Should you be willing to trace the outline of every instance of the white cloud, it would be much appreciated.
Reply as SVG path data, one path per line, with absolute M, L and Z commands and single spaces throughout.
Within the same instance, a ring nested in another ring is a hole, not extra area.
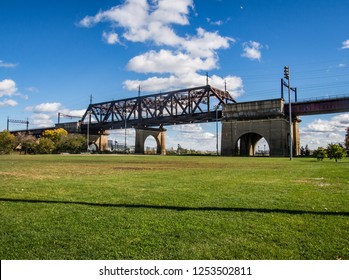
M 36 127 L 50 127 L 54 126 L 58 116 L 58 112 L 62 113 L 62 114 L 71 116 L 75 117 L 82 117 L 86 110 L 87 109 L 77 110 L 72 110 L 65 108 L 62 104 L 57 102 L 51 103 L 43 103 L 33 106 L 29 106 L 25 108 L 26 111 L 30 111 L 34 113 L 30 117 L 30 124 Z M 78 118 L 73 119 L 69 117 L 61 115 L 61 122 L 65 122 L 78 121 Z
M 301 141 L 303 146 L 308 144 L 310 149 L 315 149 L 320 146 L 326 147 L 330 143 L 340 143 L 344 142 L 344 138 L 345 130 L 349 125 L 349 113 L 334 116 L 327 120 L 317 119 L 313 121 L 300 131 L 301 135 Z
M 189 36 L 182 42 L 182 46 L 186 51 L 195 56 L 208 57 L 212 56 L 216 54 L 216 50 L 223 49 L 227 49 L 230 45 L 231 41 L 233 43 L 236 41 L 232 38 L 228 37 L 223 37 L 218 34 L 218 32 L 207 32 L 202 28 L 198 28 L 196 36 Z
M 0 82 L 0 97 L 5 96 L 11 96 L 17 93 L 17 89 L 16 84 L 13 80 L 9 79 L 5 79 L 1 81 Z
M 125 29 L 123 36 L 128 40 L 134 42 L 144 42 L 148 40 L 152 40 L 158 44 L 164 44 L 177 43 L 177 37 L 169 26 L 171 24 L 175 24 L 184 25 L 188 24 L 187 16 L 189 12 L 189 7 L 192 6 L 192 0 L 164 1 L 165 0 L 152 1 L 152 6 L 145 0 L 126 0 L 122 5 L 116 6 L 106 11 L 102 11 L 94 16 L 88 16 L 80 21 L 80 25 L 84 27 L 90 27 L 100 22 L 105 21 L 109 22 L 113 25 L 121 27 Z
M 215 21 L 213 21 L 209 18 L 206 18 L 206 20 L 209 24 L 219 26 L 223 25 L 225 23 L 221 20 Z
M 138 80 L 126 80 L 124 83 L 124 87 L 131 91 L 137 91 L 140 84 L 142 91 L 150 92 L 152 91 L 154 92 L 161 91 L 164 89 L 169 89 L 188 88 L 193 87 L 202 86 L 206 84 L 206 76 L 195 73 L 186 73 L 186 74 L 175 76 L 177 75 L 171 75 L 168 77 L 151 77 L 147 79 L 142 81 Z M 228 76 L 224 78 L 214 75 L 209 79 L 209 84 L 215 87 L 220 88 L 224 88 L 225 82 L 227 83 L 227 91 L 235 98 L 239 96 L 243 93 L 243 83 L 241 77 L 232 76 Z
M 341 49 L 349 49 L 349 39 L 347 40 L 346 40 L 342 42 L 342 46 Z
M 159 0 L 127 0 L 122 4 L 108 10 L 100 12 L 94 16 L 88 16 L 80 21 L 80 26 L 89 27 L 101 22 L 108 22 L 113 29 L 120 28 L 120 36 L 131 42 L 151 42 L 157 46 L 165 46 L 170 49 L 165 49 L 148 51 L 132 58 L 128 61 L 127 70 L 146 74 L 153 73 L 161 75 L 150 77 L 144 80 L 124 80 L 124 86 L 129 90 L 136 90 L 141 83 L 143 91 L 162 91 L 182 87 L 201 86 L 206 83 L 206 78 L 198 73 L 202 71 L 207 71 L 218 68 L 218 50 L 230 48 L 231 43 L 236 42 L 233 38 L 221 36 L 218 32 L 210 32 L 198 27 L 195 35 L 188 34 L 183 37 L 177 35 L 172 25 L 189 25 L 189 11 L 194 8 L 193 0 L 179 0 L 175 1 Z M 238 77 L 229 76 L 231 87 L 236 95 L 242 92 L 242 80 Z M 120 39 L 115 32 L 108 33 L 104 31 L 103 36 L 106 43 L 120 43 Z M 219 87 L 224 86 L 224 78 L 214 76 L 211 80 L 219 83 Z
M 130 70 L 141 73 L 178 73 L 176 74 L 184 73 L 188 73 L 196 72 L 200 70 L 209 70 L 215 68 L 217 63 L 215 57 L 210 57 L 205 59 L 198 57 L 193 57 L 187 54 L 181 52 L 175 53 L 169 50 L 160 50 L 159 52 L 151 51 L 141 55 L 135 57 L 130 60 L 127 66 L 128 70 Z
M 15 100 L 9 99 L 5 99 L 4 101 L 0 101 L 0 108 L 8 106 L 13 107 L 17 106 L 18 104 Z
M 245 57 L 249 58 L 251 60 L 256 60 L 260 61 L 261 59 L 262 54 L 261 53 L 261 49 L 264 47 L 259 43 L 254 41 L 251 41 L 243 43 L 243 51 L 242 56 Z
M 317 119 L 308 125 L 307 128 L 310 132 L 337 132 L 349 126 L 349 113 L 345 113 L 347 114 L 342 114 L 335 116 L 328 120 Z
M 86 109 L 78 110 L 74 110 L 65 109 L 61 110 L 61 113 L 71 116 L 78 117 L 82 117 L 86 111 Z
M 24 108 L 28 111 L 32 111 L 35 113 L 53 112 L 57 112 L 61 109 L 63 108 L 61 104 L 62 103 L 53 102 L 55 103 L 42 103 L 38 105 L 35 106 L 31 106 Z
M 119 38 L 117 33 L 113 32 L 103 32 L 102 36 L 104 41 L 108 44 L 113 45 L 119 43 L 120 43 Z
M 40 113 L 36 114 L 34 114 L 30 116 L 29 121 L 31 125 L 31 126 L 38 127 L 53 127 L 54 125 L 54 123 L 52 119 L 52 115 L 48 114 Z
M 208 131 L 213 129 L 213 124 L 187 124 L 185 125 L 175 125 L 168 128 L 168 134 L 170 138 L 166 139 L 167 148 L 171 148 L 177 149 L 178 143 L 182 147 L 186 149 L 192 149 L 204 151 L 215 151 L 216 147 L 216 135 Z
M 17 67 L 18 64 L 14 63 L 7 63 L 1 60 L 0 61 L 0 68 L 13 68 Z

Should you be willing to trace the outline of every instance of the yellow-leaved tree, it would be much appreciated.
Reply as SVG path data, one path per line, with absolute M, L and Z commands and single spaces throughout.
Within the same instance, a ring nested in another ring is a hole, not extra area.
M 61 128 L 57 128 L 59 129 L 46 130 L 42 133 L 42 137 L 47 138 L 51 140 L 55 143 L 56 143 L 63 137 L 67 136 L 68 134 L 68 133 L 65 129 Z

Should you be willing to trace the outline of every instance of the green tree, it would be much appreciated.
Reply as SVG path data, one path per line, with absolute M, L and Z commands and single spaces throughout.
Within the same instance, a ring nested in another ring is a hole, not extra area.
M 1 132 L 0 133 L 0 154 L 7 154 L 11 153 L 16 146 L 16 137 L 9 132 L 5 130 Z
M 346 156 L 346 151 L 344 147 L 340 144 L 329 144 L 327 147 L 327 154 L 330 159 L 335 159 L 336 162 Z
M 51 139 L 47 138 L 43 138 L 45 137 L 41 138 L 40 138 L 39 142 L 36 147 L 35 151 L 39 154 L 51 154 L 55 149 L 55 145 L 54 143 Z
M 84 136 L 76 134 L 68 134 L 60 139 L 57 143 L 56 146 L 56 151 L 59 152 L 65 152 L 77 154 L 75 153 L 81 153 L 82 151 L 86 151 L 87 147 L 86 139 Z
M 317 160 L 321 160 L 321 161 L 328 156 L 327 155 L 326 149 L 322 148 L 324 147 L 319 147 L 318 149 L 313 152 L 313 156 L 317 158 Z

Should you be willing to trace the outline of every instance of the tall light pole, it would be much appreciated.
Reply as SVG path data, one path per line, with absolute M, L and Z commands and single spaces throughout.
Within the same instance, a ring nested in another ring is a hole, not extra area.
M 126 154 L 127 146 L 127 130 L 126 132 L 127 126 L 127 120 L 126 107 L 126 103 L 125 105 L 124 117 L 125 125 L 125 136 L 124 134 L 125 140 L 125 145 L 124 150 L 125 148 L 125 152 Z
M 289 66 L 285 66 L 284 69 L 284 78 L 288 80 L 287 88 L 288 88 L 289 109 L 289 142 L 290 152 L 289 150 L 290 156 L 290 160 L 292 160 L 293 156 L 293 149 L 292 124 L 292 117 L 291 102 L 291 98 L 290 93 L 291 89 L 290 84 L 290 79 Z
M 218 138 L 218 109 L 220 105 L 219 103 L 218 105 L 217 105 L 213 108 L 215 109 L 216 121 L 216 152 L 217 156 L 219 156 L 218 141 L 219 143 Z
M 91 111 L 89 111 L 87 112 L 88 116 L 87 131 L 87 152 L 89 152 L 89 133 L 91 118 Z

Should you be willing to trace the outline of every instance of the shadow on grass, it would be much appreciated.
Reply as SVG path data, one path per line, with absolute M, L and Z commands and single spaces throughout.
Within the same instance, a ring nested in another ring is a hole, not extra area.
M 309 214 L 314 215 L 337 216 L 345 216 L 349 217 L 349 212 L 318 211 L 300 210 L 276 209 L 255 208 L 223 207 L 197 207 L 177 206 L 155 205 L 131 204 L 123 204 L 101 203 L 84 202 L 74 201 L 67 201 L 45 200 L 18 199 L 8 198 L 0 198 L 0 201 L 6 202 L 29 203 L 37 203 L 60 204 L 64 204 L 83 205 L 97 207 L 129 208 L 138 209 L 136 208 L 151 209 L 169 210 L 180 211 L 212 211 L 235 212 L 245 212 L 264 213 L 268 214 L 269 213 L 296 214 L 295 215 Z

